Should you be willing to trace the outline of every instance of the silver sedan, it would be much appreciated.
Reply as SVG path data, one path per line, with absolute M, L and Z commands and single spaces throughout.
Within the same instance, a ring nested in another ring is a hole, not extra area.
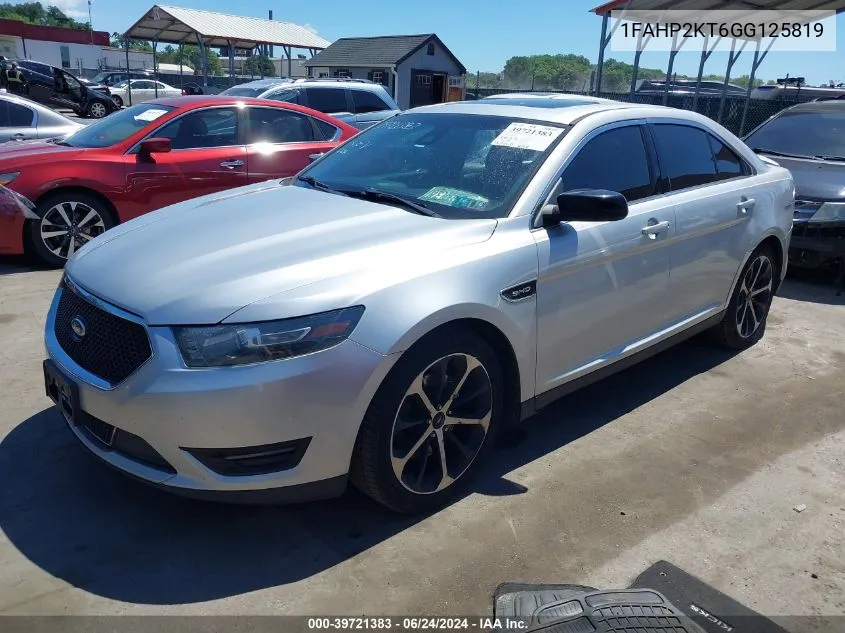
M 790 172 L 756 155 L 727 130 L 694 112 L 589 100 L 537 99 L 516 103 L 506 99 L 442 104 L 407 111 L 360 134 L 314 162 L 291 183 L 267 182 L 186 202 L 134 219 L 92 240 L 69 261 L 46 320 L 45 387 L 80 442 L 106 463 L 142 481 L 185 495 L 240 501 L 291 501 L 339 495 L 349 481 L 384 505 L 401 512 L 429 511 L 464 495 L 498 433 L 564 394 L 705 329 L 721 345 L 740 350 L 761 340 L 773 295 L 784 277 L 795 196 Z
M 15 140 L 26 140 L 52 138 L 66 135 L 84 126 L 45 106 L 20 96 L 5 92 L 0 92 L 0 143 Z

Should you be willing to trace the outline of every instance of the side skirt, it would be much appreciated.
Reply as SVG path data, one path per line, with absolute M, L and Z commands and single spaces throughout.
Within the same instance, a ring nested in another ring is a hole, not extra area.
M 666 350 L 707 330 L 716 325 L 723 319 L 725 311 L 721 311 L 699 323 L 673 335 L 645 349 L 550 390 L 522 403 L 521 408 L 520 421 L 523 421 L 560 398 L 630 367 L 646 359 Z

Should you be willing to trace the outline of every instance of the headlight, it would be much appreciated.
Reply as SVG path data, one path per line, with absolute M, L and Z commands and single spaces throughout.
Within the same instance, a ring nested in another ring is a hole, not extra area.
M 340 343 L 351 334 L 365 311 L 362 305 L 339 310 L 279 321 L 200 327 L 179 327 L 173 328 L 183 359 L 188 367 L 200 368 L 250 364 L 295 357 L 325 349 Z
M 845 203 L 833 203 L 827 202 L 822 204 L 818 210 L 808 221 L 812 223 L 821 222 L 845 222 Z
M 9 172 L 7 173 L 0 174 L 0 185 L 6 186 L 16 179 L 19 176 L 20 172 Z

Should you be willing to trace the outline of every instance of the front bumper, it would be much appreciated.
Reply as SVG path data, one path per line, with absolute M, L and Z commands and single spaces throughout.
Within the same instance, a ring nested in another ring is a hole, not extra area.
M 803 221 L 794 223 L 793 229 L 789 245 L 789 264 L 797 267 L 812 268 L 834 263 L 838 260 L 845 257 L 845 222 L 817 223 Z
M 247 366 L 206 369 L 185 369 L 170 327 L 146 327 L 154 355 L 119 385 L 111 388 L 77 364 L 60 345 L 54 331 L 61 288 L 53 299 L 44 332 L 47 358 L 78 387 L 78 410 L 70 427 L 79 441 L 102 461 L 132 477 L 186 496 L 237 501 L 292 501 L 334 496 L 342 492 L 360 422 L 372 397 L 394 360 L 349 340 L 327 350 L 296 358 Z M 293 467 L 257 474 L 224 474 L 202 455 L 210 449 L 248 449 L 307 440 L 307 447 Z M 116 427 L 110 446 L 79 421 L 83 419 Z M 144 460 L 139 445 L 149 446 Z M 130 442 L 134 450 L 123 450 Z

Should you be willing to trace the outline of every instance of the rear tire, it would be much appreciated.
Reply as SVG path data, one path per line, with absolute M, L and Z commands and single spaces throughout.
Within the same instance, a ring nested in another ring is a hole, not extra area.
M 47 197 L 37 205 L 36 212 L 40 219 L 27 222 L 28 239 L 31 245 L 33 254 L 40 264 L 55 268 L 63 267 L 71 255 L 89 241 L 116 225 L 111 213 L 102 202 L 93 196 L 84 193 L 69 192 Z
M 711 339 L 717 344 L 728 349 L 743 350 L 757 343 L 764 335 L 769 311 L 779 278 L 779 272 L 774 253 L 769 246 L 762 245 L 753 252 L 740 275 L 727 309 L 721 322 L 710 330 Z
M 428 512 L 446 506 L 464 493 L 493 444 L 505 412 L 502 370 L 496 354 L 482 337 L 463 327 L 452 327 L 431 333 L 409 349 L 392 369 L 376 393 L 366 413 L 354 447 L 349 479 L 360 490 L 381 504 L 397 512 L 411 514 Z
M 123 107 L 123 102 L 121 97 L 116 95 L 111 95 L 112 100 L 119 109 Z
M 87 115 L 91 118 L 95 119 L 99 119 L 104 118 L 108 114 L 108 110 L 107 106 L 103 103 L 99 101 L 93 101 L 89 103 L 87 110 Z

